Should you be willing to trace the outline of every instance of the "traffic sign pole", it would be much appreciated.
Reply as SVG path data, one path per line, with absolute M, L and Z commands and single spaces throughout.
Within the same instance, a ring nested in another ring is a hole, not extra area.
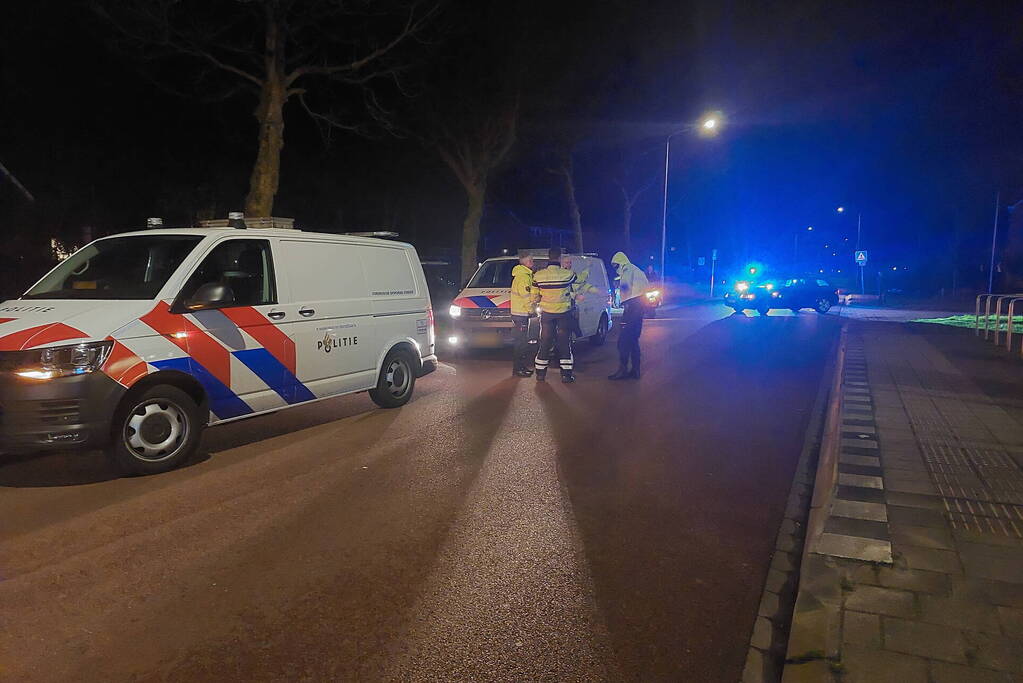
M 710 280 L 710 297 L 713 298 L 714 297 L 715 275 L 715 268 L 718 254 L 717 249 L 712 249 L 712 260 Z

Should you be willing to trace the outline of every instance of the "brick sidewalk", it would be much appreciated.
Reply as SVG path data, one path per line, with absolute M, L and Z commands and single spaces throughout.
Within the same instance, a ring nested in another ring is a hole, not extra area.
M 821 538 L 815 539 L 805 557 L 789 644 L 784 682 L 811 681 L 929 683 L 1023 680 L 1023 425 L 1017 417 L 1023 404 L 1023 381 L 1013 396 L 992 400 L 921 332 L 892 323 L 850 323 L 836 497 Z M 1005 372 L 1022 376 L 1014 361 L 993 359 L 1004 364 Z M 883 552 L 890 545 L 890 562 Z

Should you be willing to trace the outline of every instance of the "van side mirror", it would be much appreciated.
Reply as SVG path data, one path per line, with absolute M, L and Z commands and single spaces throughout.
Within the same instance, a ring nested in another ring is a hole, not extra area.
M 192 298 L 185 302 L 185 307 L 190 311 L 206 310 L 231 306 L 235 301 L 233 290 L 227 285 L 217 282 L 211 282 L 202 285 L 197 289 Z

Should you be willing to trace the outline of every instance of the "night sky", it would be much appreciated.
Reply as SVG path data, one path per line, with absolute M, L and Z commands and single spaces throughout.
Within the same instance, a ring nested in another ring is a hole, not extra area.
M 910 268 L 906 285 L 926 289 L 946 288 L 956 259 L 961 282 L 981 278 L 998 191 L 1004 207 L 1023 198 L 1023 13 L 1016 2 L 613 2 L 504 3 L 490 13 L 471 3 L 450 3 L 443 20 L 481 37 L 474 47 L 482 65 L 522 61 L 522 119 L 518 144 L 492 180 L 482 229 L 499 239 L 510 223 L 568 228 L 567 210 L 543 146 L 551 131 L 574 130 L 576 182 L 588 244 L 609 254 L 619 246 L 622 207 L 616 177 L 638 185 L 656 180 L 663 171 L 663 136 L 712 109 L 724 112 L 728 123 L 720 137 L 708 141 L 686 133 L 673 139 L 668 237 L 677 271 L 716 247 L 729 268 L 753 259 L 777 264 L 791 257 L 794 232 L 814 224 L 816 236 L 799 248 L 824 253 L 823 243 L 854 235 L 856 211 L 863 214 L 864 242 L 879 266 Z M 46 267 L 44 243 L 52 236 L 80 243 L 84 225 L 96 236 L 136 228 L 150 215 L 162 215 L 168 224 L 188 224 L 202 211 L 223 215 L 242 206 L 255 147 L 254 101 L 248 94 L 211 103 L 167 91 L 188 81 L 188 71 L 158 77 L 118 48 L 115 34 L 82 2 L 6 3 L 0 23 L 0 160 L 37 198 L 29 205 L 7 181 L 0 181 L 0 221 L 13 265 L 0 280 L 5 295 L 22 288 Z M 393 227 L 428 256 L 457 246 L 466 201 L 463 190 L 439 158 L 414 140 L 382 134 L 367 138 L 335 131 L 328 145 L 298 105 L 286 107 L 286 142 L 275 214 L 295 217 L 305 228 L 330 231 Z M 634 256 L 640 261 L 659 251 L 661 193 L 656 183 L 635 205 Z M 456 76 L 427 68 L 424 90 L 449 88 Z M 852 271 L 851 248 L 820 265 Z

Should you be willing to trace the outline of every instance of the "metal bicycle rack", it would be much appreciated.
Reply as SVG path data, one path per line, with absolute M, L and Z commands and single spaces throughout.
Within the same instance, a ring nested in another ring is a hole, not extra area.
M 1011 351 L 1014 328 L 1014 318 L 1017 301 L 1023 301 L 1023 292 L 1015 293 L 993 294 L 981 294 L 976 297 L 974 330 L 976 336 L 980 336 L 982 324 L 983 326 L 983 338 L 987 340 L 992 329 L 992 303 L 994 310 L 993 330 L 994 334 L 993 340 L 996 345 L 1000 344 L 1001 338 L 1002 304 L 1006 301 L 1006 348 Z M 981 309 L 982 303 L 984 310 L 982 323 Z

